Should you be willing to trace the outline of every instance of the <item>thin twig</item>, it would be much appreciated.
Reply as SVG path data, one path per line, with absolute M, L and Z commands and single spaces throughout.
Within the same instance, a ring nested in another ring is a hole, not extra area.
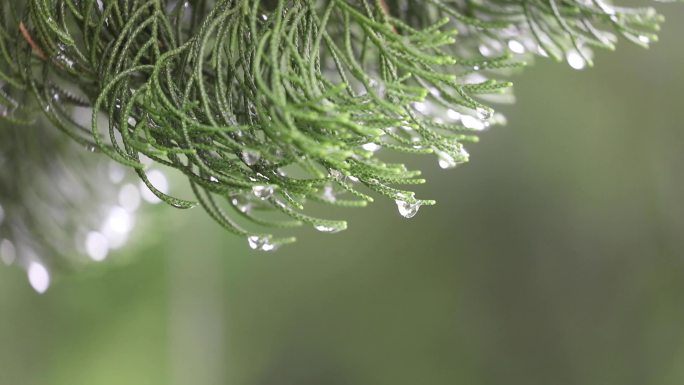
M 22 35 L 27 42 L 32 48 L 33 52 L 39 57 L 44 60 L 47 60 L 47 56 L 37 43 L 33 39 L 25 26 L 23 22 L 20 22 L 19 29 Z

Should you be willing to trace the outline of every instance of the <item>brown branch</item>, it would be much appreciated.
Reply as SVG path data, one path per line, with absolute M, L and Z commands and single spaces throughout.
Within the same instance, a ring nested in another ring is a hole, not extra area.
M 19 29 L 22 35 L 27 42 L 31 47 L 34 53 L 43 60 L 47 60 L 47 57 L 45 53 L 37 43 L 33 39 L 25 26 L 23 22 L 20 22 Z
M 390 14 L 389 6 L 387 5 L 386 0 L 381 0 L 379 1 L 381 6 L 382 7 L 385 14 L 388 15 Z
M 379 0 L 379 2 L 383 12 L 386 16 L 390 16 L 390 9 L 386 1 L 387 0 Z M 393 26 L 392 25 L 392 29 L 395 33 L 397 32 L 395 27 Z

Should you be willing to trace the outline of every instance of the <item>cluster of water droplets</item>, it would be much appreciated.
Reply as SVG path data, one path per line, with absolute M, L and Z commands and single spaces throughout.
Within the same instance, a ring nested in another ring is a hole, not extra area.
M 575 40 L 574 46 L 558 49 L 557 42 L 544 33 L 533 34 L 525 28 L 518 28 L 513 27 L 500 30 L 497 39 L 484 37 L 478 47 L 479 54 L 488 58 L 499 56 L 507 52 L 519 57 L 524 57 L 530 55 L 537 55 L 548 58 L 551 54 L 556 57 L 564 57 L 569 66 L 574 69 L 579 70 L 586 68 L 590 61 L 593 53 L 581 40 Z M 587 23 L 585 28 L 591 28 L 591 33 L 604 44 L 610 46 L 617 41 L 616 35 L 608 31 L 598 29 Z M 638 39 L 643 41 L 645 35 Z M 550 48 L 553 52 L 547 51 Z
M 266 200 L 272 197 L 275 190 L 275 187 L 271 185 L 256 185 L 252 187 L 252 192 L 255 197 L 261 200 Z
M 274 251 L 278 249 L 280 245 L 273 242 L 271 236 L 265 236 L 253 235 L 247 237 L 248 244 L 251 249 L 261 251 Z

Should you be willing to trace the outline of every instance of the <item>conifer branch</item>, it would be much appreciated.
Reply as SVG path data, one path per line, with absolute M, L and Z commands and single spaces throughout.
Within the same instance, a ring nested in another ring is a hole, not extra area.
M 6 120 L 32 122 L 38 109 L 58 129 L 83 145 L 99 151 L 134 170 L 155 195 L 177 209 L 201 205 L 213 219 L 233 234 L 246 237 L 253 249 L 272 250 L 294 238 L 271 236 L 264 227 L 285 228 L 305 224 L 327 233 L 346 229 L 346 222 L 309 216 L 305 207 L 309 201 L 344 207 L 363 207 L 380 195 L 395 201 L 402 216 L 412 217 L 421 206 L 436 202 L 418 198 L 406 186 L 424 183 L 419 171 L 383 161 L 377 150 L 437 155 L 441 167 L 450 168 L 469 160 L 463 144 L 478 141 L 478 132 L 503 120 L 484 100 L 508 92 L 511 82 L 491 79 L 524 64 L 523 51 L 582 61 L 591 65 L 590 47 L 614 48 L 618 34 L 643 46 L 654 40 L 662 19 L 652 8 L 621 8 L 600 0 L 422 0 L 226 0 L 185 2 L 168 0 L 13 0 L 0 2 L 0 107 Z M 141 156 L 184 173 L 196 197 L 192 201 L 164 194 L 148 180 Z M 73 119 L 72 108 L 78 106 L 92 109 L 91 125 L 83 125 Z M 100 115 L 107 115 L 106 126 L 101 125 Z

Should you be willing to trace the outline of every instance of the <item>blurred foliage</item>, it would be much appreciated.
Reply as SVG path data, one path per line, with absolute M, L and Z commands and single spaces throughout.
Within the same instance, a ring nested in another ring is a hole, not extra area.
M 684 292 L 684 221 L 682 164 L 684 160 L 681 97 L 684 87 L 683 12 L 675 6 L 665 6 L 669 19 L 650 54 L 626 45 L 617 53 L 599 55 L 597 69 L 579 73 L 542 61 L 519 80 L 517 108 L 508 111 L 510 126 L 493 130 L 470 153 L 477 161 L 447 176 L 428 160 L 414 159 L 432 182 L 420 188 L 441 202 L 438 207 L 425 209 L 409 222 L 399 216 L 390 202 L 378 202 L 362 212 L 353 212 L 348 232 L 332 235 L 320 234 L 275 254 L 253 254 L 241 240 L 225 235 L 197 210 L 186 215 L 165 209 L 148 213 L 153 219 L 165 225 L 147 233 L 145 245 L 119 252 L 84 275 L 62 277 L 44 297 L 35 295 L 19 269 L 0 269 L 0 384 L 57 385 L 147 384 L 328 385 L 344 384 L 601 385 L 678 385 L 684 382 L 684 311 L 680 294 Z

